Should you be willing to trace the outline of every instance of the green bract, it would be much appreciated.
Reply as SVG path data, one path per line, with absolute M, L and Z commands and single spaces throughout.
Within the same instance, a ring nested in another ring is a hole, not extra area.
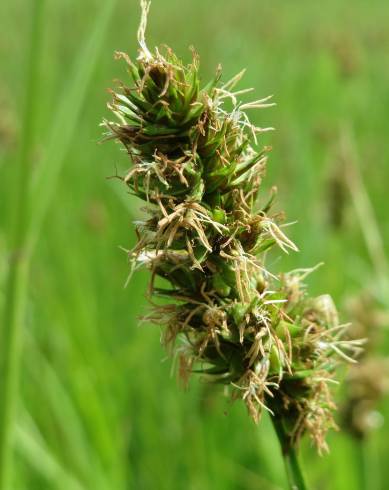
M 285 252 L 298 249 L 282 231 L 276 217 L 270 214 L 274 193 L 265 205 L 259 206 L 258 200 L 269 148 L 256 150 L 257 134 L 272 128 L 258 128 L 250 122 L 245 110 L 270 106 L 267 98 L 244 104 L 237 97 L 248 90 L 233 91 L 243 72 L 226 83 L 222 83 L 220 67 L 214 80 L 204 86 L 200 84 L 198 56 L 193 52 L 192 64 L 184 65 L 169 48 L 150 53 L 144 40 L 148 4 L 144 3 L 144 14 L 138 35 L 141 48 L 137 60 L 132 62 L 126 54 L 117 53 L 127 63 L 131 84 L 121 84 L 109 107 L 117 118 L 117 122 L 105 121 L 106 138 L 121 141 L 133 164 L 123 180 L 132 192 L 147 203 L 147 219 L 136 223 L 138 243 L 129 255 L 134 266 L 145 264 L 152 272 L 151 294 L 169 299 L 154 308 L 149 318 L 162 326 L 164 343 L 180 355 L 180 374 L 185 378 L 192 372 L 202 373 L 208 380 L 229 385 L 234 397 L 244 400 L 253 419 L 258 420 L 262 409 L 266 409 L 281 420 L 293 445 L 307 429 L 320 450 L 326 448 L 324 437 L 328 428 L 334 425 L 332 418 L 333 404 L 328 386 L 333 381 L 334 369 L 339 361 L 348 360 L 358 351 L 360 342 L 340 339 L 346 327 L 339 324 L 336 310 L 329 295 L 311 298 L 306 295 L 302 281 L 309 271 L 298 271 L 276 276 L 265 269 L 264 256 L 269 247 L 277 246 Z M 163 288 L 155 285 L 155 277 L 163 278 L 167 286 Z

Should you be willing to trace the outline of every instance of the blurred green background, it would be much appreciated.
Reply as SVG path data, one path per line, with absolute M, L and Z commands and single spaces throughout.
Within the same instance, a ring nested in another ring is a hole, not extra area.
M 100 121 L 107 116 L 108 91 L 116 77 L 126 82 L 125 64 L 112 60 L 115 49 L 136 56 L 136 31 L 140 14 L 137 0 L 59 0 L 43 1 L 35 35 L 31 33 L 37 1 L 5 0 L 0 4 L 0 262 L 1 308 L 7 300 L 7 274 L 12 254 L 12 221 L 15 217 L 21 146 L 26 145 L 32 176 L 25 185 L 33 190 L 26 195 L 32 223 L 29 232 L 34 246 L 27 286 L 19 399 L 17 410 L 12 490 L 179 490 L 245 490 L 286 488 L 281 456 L 267 416 L 257 428 L 249 419 L 242 403 L 233 403 L 194 377 L 187 392 L 178 387 L 170 362 L 160 346 L 158 328 L 139 323 L 138 318 L 148 310 L 145 295 L 148 273 L 140 270 L 124 288 L 129 269 L 125 252 L 136 240 L 131 222 L 139 216 L 141 204 L 129 196 L 120 181 L 105 179 L 129 167 L 127 158 L 114 143 L 98 144 L 101 134 Z M 204 81 L 211 77 L 221 61 L 225 80 L 247 66 L 241 87 L 255 87 L 255 99 L 273 94 L 278 106 L 252 114 L 256 124 L 276 127 L 261 142 L 273 146 L 265 186 L 278 185 L 277 209 L 286 209 L 288 221 L 298 221 L 287 230 L 302 252 L 271 260 L 275 270 L 326 264 L 308 279 L 313 294 L 331 293 L 342 311 L 349 298 L 367 290 L 382 311 L 388 306 L 387 265 L 384 246 L 389 237 L 388 201 L 389 11 L 387 0 L 329 0 L 320 3 L 307 0 L 153 0 L 147 34 L 149 46 L 166 43 L 188 61 L 190 44 L 200 53 Z M 385 419 L 389 405 L 384 399 L 377 408 L 383 415 L 383 424 L 361 445 L 345 432 L 333 433 L 329 439 L 331 454 L 319 458 L 306 440 L 302 449 L 302 463 L 312 489 L 385 489 L 389 478 L 387 459 L 389 432 Z M 29 88 L 28 63 L 38 73 L 32 101 L 26 100 Z M 384 332 L 380 348 L 384 355 L 389 345 Z M 28 125 L 22 122 L 27 101 Z

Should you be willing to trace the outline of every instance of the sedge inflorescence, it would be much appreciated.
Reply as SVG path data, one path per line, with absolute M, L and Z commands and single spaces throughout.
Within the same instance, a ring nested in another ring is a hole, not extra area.
M 148 318 L 162 326 L 164 344 L 179 357 L 180 373 L 185 381 L 192 372 L 200 373 L 209 380 L 229 386 L 233 398 L 243 399 L 250 415 L 257 422 L 263 409 L 282 420 L 291 443 L 295 445 L 307 430 L 320 450 L 326 449 L 325 436 L 327 429 L 335 426 L 332 416 L 334 407 L 329 387 L 334 380 L 335 367 L 342 361 L 352 361 L 359 348 L 359 341 L 345 341 L 342 336 L 347 326 L 340 324 L 330 296 L 308 297 L 303 281 L 310 270 L 300 270 L 276 275 L 267 270 L 264 257 L 270 248 L 277 247 L 284 252 L 298 249 L 282 230 L 282 214 L 271 214 L 274 191 L 266 201 L 261 193 L 269 148 L 257 149 L 257 136 L 272 128 L 260 128 L 251 123 L 246 111 L 271 105 L 269 98 L 242 104 L 238 97 L 249 90 L 234 90 L 243 72 L 223 84 L 220 67 L 211 83 L 201 87 L 198 56 L 193 50 L 193 61 L 186 66 L 169 48 L 148 50 L 144 36 L 149 3 L 144 0 L 142 19 L 138 34 L 139 55 L 134 62 L 124 53 L 115 54 L 126 62 L 132 81 L 130 86 L 120 83 L 109 106 L 117 121 L 104 121 L 107 139 L 115 139 L 124 146 L 132 163 L 129 171 L 122 179 L 131 192 L 146 202 L 146 218 L 136 222 L 137 244 L 129 254 L 133 269 L 144 264 L 151 272 L 150 294 L 163 299 L 153 309 Z

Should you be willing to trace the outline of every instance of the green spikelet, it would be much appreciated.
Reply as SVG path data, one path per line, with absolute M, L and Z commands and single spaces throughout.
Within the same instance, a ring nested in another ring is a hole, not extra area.
M 265 269 L 264 258 L 266 250 L 275 246 L 285 252 L 298 249 L 283 232 L 277 218 L 270 213 L 274 192 L 266 204 L 259 205 L 262 178 L 266 167 L 268 148 L 257 150 L 257 135 L 272 128 L 260 128 L 253 125 L 246 114 L 247 110 L 271 106 L 268 98 L 243 104 L 237 97 L 248 90 L 233 91 L 243 72 L 223 84 L 219 67 L 214 79 L 206 85 L 200 84 L 198 56 L 193 52 L 192 64 L 184 65 L 169 48 L 151 53 L 145 44 L 144 35 L 149 4 L 143 0 L 143 15 L 138 34 L 140 48 L 137 60 L 132 62 L 126 54 L 117 53 L 127 64 L 132 85 L 121 84 L 109 107 L 117 118 L 117 122 L 104 121 L 106 138 L 121 141 L 133 163 L 123 180 L 132 192 L 147 203 L 147 218 L 136 223 L 138 243 L 129 255 L 134 266 L 146 265 L 152 272 L 151 291 L 153 296 L 167 298 L 152 310 L 149 319 L 162 326 L 164 344 L 180 356 L 180 373 L 185 380 L 192 372 L 199 372 L 209 380 L 229 386 L 233 397 L 243 399 L 253 420 L 258 421 L 263 408 L 282 421 L 290 445 L 295 445 L 305 431 L 309 431 L 319 450 L 326 449 L 324 437 L 328 428 L 334 425 L 332 414 L 334 407 L 328 386 L 333 380 L 335 367 L 341 361 L 350 361 L 359 348 L 360 341 L 347 342 L 341 339 L 346 326 L 339 324 L 336 311 L 329 296 L 309 298 L 302 283 L 309 270 L 297 271 L 277 276 Z

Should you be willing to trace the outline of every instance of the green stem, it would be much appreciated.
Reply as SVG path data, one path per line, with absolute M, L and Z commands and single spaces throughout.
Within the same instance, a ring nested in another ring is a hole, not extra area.
M 22 127 L 18 171 L 18 180 L 16 188 L 15 203 L 16 214 L 11 246 L 10 260 L 5 297 L 3 316 L 3 324 L 1 334 L 1 348 L 0 355 L 1 363 L 2 397 L 0 411 L 0 490 L 8 490 L 13 487 L 10 483 L 15 416 L 21 353 L 21 332 L 24 316 L 30 255 L 27 244 L 27 232 L 29 220 L 29 210 L 28 187 L 31 180 L 31 169 L 30 160 L 33 143 L 35 110 L 38 99 L 37 94 L 38 72 L 37 60 L 39 60 L 40 41 L 42 29 L 42 12 L 43 0 L 35 0 L 33 6 L 27 79 L 27 88 Z
M 368 488 L 372 488 L 367 486 L 367 474 L 366 461 L 365 446 L 364 448 L 365 442 L 364 438 L 358 438 L 357 440 L 353 440 L 353 444 L 355 459 L 357 462 L 357 469 L 358 473 L 359 485 L 361 490 Z
M 307 490 L 302 472 L 298 460 L 296 450 L 290 443 L 289 438 L 284 428 L 282 419 L 273 415 L 272 420 L 280 444 L 289 484 L 291 490 Z
M 375 449 L 373 444 L 374 434 L 369 434 L 362 437 L 352 438 L 352 445 L 354 452 L 354 458 L 358 463 L 357 468 L 360 485 L 359 486 L 361 490 L 367 489 L 372 490 L 377 490 L 382 488 L 380 474 L 380 466 L 378 460 L 376 448 Z

